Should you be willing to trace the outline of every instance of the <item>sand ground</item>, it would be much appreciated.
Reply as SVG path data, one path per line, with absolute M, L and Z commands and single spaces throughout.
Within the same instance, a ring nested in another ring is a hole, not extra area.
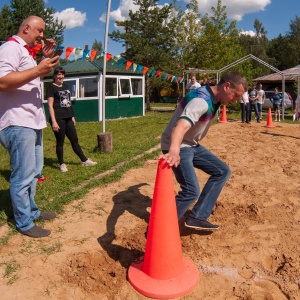
M 199 282 L 192 291 L 179 299 L 223 300 L 228 299 L 278 300 L 285 299 L 300 299 L 300 257 L 299 253 L 300 231 L 300 191 L 299 168 L 300 134 L 299 124 L 274 123 L 275 128 L 265 128 L 265 122 L 248 125 L 236 121 L 213 126 L 202 144 L 226 162 L 232 170 L 232 175 L 220 196 L 210 221 L 221 225 L 220 230 L 210 234 L 185 228 L 182 219 L 179 225 L 183 255 L 191 259 L 199 269 Z M 119 182 L 91 190 L 87 196 L 67 206 L 65 212 L 51 222 L 47 222 L 43 225 L 52 230 L 51 236 L 43 239 L 33 239 L 17 234 L 10 239 L 7 245 L 0 249 L 0 295 L 2 300 L 21 299 L 107 299 L 122 300 L 148 299 L 135 291 L 127 279 L 127 271 L 133 261 L 144 254 L 146 241 L 145 234 L 151 206 L 157 168 L 157 160 L 150 160 L 141 168 L 128 171 Z M 207 179 L 206 173 L 198 172 L 201 187 Z M 178 186 L 174 179 L 174 192 L 178 191 Z M 7 228 L 0 228 L 0 234 L 4 232 Z

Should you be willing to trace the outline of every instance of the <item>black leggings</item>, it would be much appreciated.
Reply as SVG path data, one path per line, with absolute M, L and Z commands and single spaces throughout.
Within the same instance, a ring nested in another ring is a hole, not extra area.
M 63 153 L 64 155 L 63 148 L 64 144 L 65 136 L 67 136 L 71 143 L 73 151 L 75 152 L 82 162 L 86 161 L 87 157 L 84 155 L 82 150 L 78 142 L 78 138 L 74 123 L 73 124 L 72 118 L 66 118 L 62 119 L 57 119 L 57 122 L 60 128 L 58 132 L 53 131 L 55 135 L 56 139 L 56 152 L 58 160 L 60 165 L 64 163 Z M 51 126 L 52 126 L 52 122 L 50 121 Z

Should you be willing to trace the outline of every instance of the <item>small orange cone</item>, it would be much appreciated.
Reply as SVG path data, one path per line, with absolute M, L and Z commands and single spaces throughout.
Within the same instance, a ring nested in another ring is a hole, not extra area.
M 271 108 L 268 109 L 268 114 L 266 127 L 270 128 L 274 128 L 272 121 L 272 119 Z
M 226 113 L 226 105 L 223 105 L 221 117 L 219 121 L 219 123 L 228 123 Z
M 128 270 L 128 279 L 132 286 L 140 293 L 150 298 L 163 299 L 169 299 L 179 297 L 188 293 L 196 286 L 199 278 L 199 271 L 192 261 L 182 256 L 182 250 L 178 223 L 172 173 L 171 168 L 165 160 L 159 159 L 150 218 L 147 237 L 146 248 L 144 257 L 133 263 Z

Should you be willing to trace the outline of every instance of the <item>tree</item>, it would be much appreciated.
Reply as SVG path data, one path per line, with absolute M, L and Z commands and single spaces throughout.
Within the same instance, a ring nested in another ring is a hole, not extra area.
M 196 50 L 198 55 L 198 60 L 202 69 L 219 69 L 240 58 L 243 52 L 239 42 L 239 32 L 236 26 L 235 20 L 229 23 L 227 19 L 226 6 L 222 6 L 221 0 L 218 0 L 217 7 L 212 7 L 213 14 L 210 18 L 207 14 L 201 19 L 202 32 L 198 42 Z
M 129 19 L 124 21 L 116 21 L 116 26 L 123 28 L 123 33 L 119 30 L 114 31 L 109 34 L 110 38 L 116 42 L 120 42 L 126 47 L 126 51 L 122 55 L 125 59 L 133 61 L 138 64 L 150 67 L 151 69 L 167 71 L 173 69 L 176 64 L 174 48 L 175 42 L 173 28 L 169 24 L 169 19 L 172 15 L 173 6 L 176 1 L 172 4 L 167 4 L 162 7 L 158 7 L 158 0 L 133 0 L 134 5 L 139 5 L 139 9 L 134 13 L 131 9 L 129 12 Z M 150 107 L 150 97 L 155 85 L 162 81 L 161 78 L 150 78 L 146 76 L 146 106 L 149 111 Z
M 45 38 L 50 37 L 56 41 L 57 45 L 61 45 L 63 42 L 63 32 L 65 28 L 61 20 L 59 23 L 58 19 L 54 19 L 53 14 L 55 13 L 55 9 L 51 7 L 49 8 L 45 8 L 43 0 L 29 0 L 25 1 L 21 0 L 11 0 L 10 7 L 4 5 L 0 13 L 0 25 L 1 29 L 0 36 L 0 40 L 6 41 L 9 36 L 16 34 L 23 20 L 27 17 L 31 15 L 35 15 L 40 17 L 44 19 L 46 26 L 45 32 L 44 34 Z
M 96 50 L 101 53 L 102 53 L 103 49 L 103 46 L 101 41 L 97 41 L 96 38 L 92 46 L 92 49 Z

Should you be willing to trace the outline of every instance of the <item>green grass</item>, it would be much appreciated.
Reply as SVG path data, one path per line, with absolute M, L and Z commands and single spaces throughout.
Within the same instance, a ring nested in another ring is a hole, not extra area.
M 73 200 L 83 198 L 92 187 L 100 187 L 110 182 L 117 181 L 125 172 L 131 168 L 141 166 L 148 159 L 157 157 L 160 151 L 158 150 L 148 154 L 144 153 L 159 143 L 161 134 L 173 113 L 172 112 L 147 112 L 146 116 L 137 118 L 110 120 L 106 121 L 106 132 L 112 132 L 112 137 L 113 151 L 106 153 L 100 153 L 98 149 L 98 144 L 97 135 L 101 133 L 102 128 L 102 124 L 94 122 L 90 123 L 78 123 L 76 126 L 80 144 L 86 156 L 99 163 L 95 166 L 91 167 L 82 167 L 79 159 L 72 150 L 69 142 L 66 138 L 65 145 L 65 160 L 69 171 L 65 173 L 59 172 L 59 166 L 55 152 L 55 139 L 52 131 L 49 125 L 44 131 L 44 156 L 45 160 L 43 174 L 51 179 L 37 184 L 36 202 L 41 210 L 54 210 L 59 213 L 63 212 L 65 205 L 71 203 Z M 9 192 L 9 179 L 11 171 L 9 163 L 9 156 L 6 150 L 0 145 L 0 155 L 1 159 L 0 172 L 0 226 L 6 223 L 13 218 L 12 209 Z M 6 243 L 11 235 L 16 233 L 14 226 L 10 226 L 11 229 L 8 235 L 0 237 L 0 246 Z M 227 114 L 227 120 L 240 120 L 240 112 L 230 111 Z M 119 166 L 107 175 L 102 177 L 98 175 L 117 166 Z M 286 116 L 284 122 L 293 123 L 291 116 Z M 99 210 L 94 213 L 101 214 L 101 204 Z M 213 122 L 217 124 L 217 117 Z M 144 156 L 137 158 L 142 153 Z M 81 210 L 80 205 L 77 210 Z M 263 119 L 266 120 L 266 114 Z
M 128 169 L 142 165 L 146 159 L 158 157 L 159 150 L 145 155 L 141 158 L 133 160 L 137 156 L 157 145 L 160 141 L 160 135 L 170 119 L 172 112 L 148 112 L 145 117 L 132 118 L 128 119 L 106 120 L 106 132 L 111 132 L 112 136 L 113 152 L 100 153 L 98 149 L 98 142 L 97 135 L 102 133 L 102 124 L 97 122 L 87 123 L 78 123 L 76 126 L 80 144 L 86 156 L 99 163 L 95 166 L 91 167 L 82 167 L 79 159 L 72 150 L 68 139 L 66 138 L 64 150 L 64 157 L 69 171 L 65 173 L 60 173 L 55 150 L 55 137 L 49 125 L 44 131 L 44 165 L 43 174 L 51 179 L 37 184 L 36 202 L 40 209 L 45 210 L 54 210 L 59 213 L 63 211 L 65 205 L 76 199 L 82 198 L 93 187 L 99 187 L 107 183 L 118 180 Z M 9 179 L 11 171 L 9 163 L 9 156 L 6 150 L 0 144 L 0 155 L 1 159 L 0 172 L 0 226 L 8 222 L 6 221 L 13 218 L 12 209 L 9 192 Z M 119 166 L 115 171 L 103 177 L 96 176 L 115 167 Z M 7 243 L 7 238 L 1 238 L 0 244 Z

